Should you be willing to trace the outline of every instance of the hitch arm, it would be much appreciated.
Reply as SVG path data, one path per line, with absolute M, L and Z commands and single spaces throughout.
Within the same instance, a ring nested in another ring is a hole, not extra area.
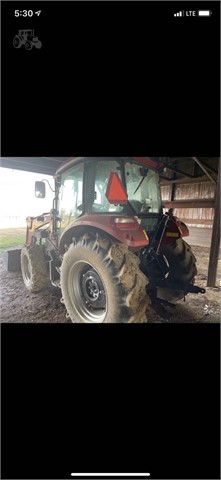
M 206 293 L 206 290 L 203 288 L 201 288 L 192 284 L 187 284 L 169 281 L 166 279 L 157 279 L 156 284 L 157 287 L 162 287 L 177 290 L 182 290 L 185 294 L 189 293 L 193 293 L 197 294 L 201 293 L 202 294 Z

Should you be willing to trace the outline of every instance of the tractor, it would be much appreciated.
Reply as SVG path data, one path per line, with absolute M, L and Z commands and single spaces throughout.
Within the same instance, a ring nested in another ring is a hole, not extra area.
M 34 47 L 38 49 L 40 49 L 42 45 L 41 41 L 39 40 L 37 36 L 34 35 L 34 30 L 29 29 L 27 30 L 20 30 L 18 31 L 18 35 L 15 36 L 13 40 L 13 44 L 16 49 L 21 48 L 22 45 L 24 45 L 26 50 L 30 50 Z
M 197 272 L 196 259 L 190 247 L 184 239 L 189 233 L 187 226 L 174 216 L 172 209 L 164 213 L 161 196 L 159 175 L 163 167 L 160 161 L 145 157 L 74 157 L 65 162 L 57 171 L 54 177 L 55 181 L 53 208 L 48 212 L 36 217 L 27 217 L 26 244 L 21 251 L 21 266 L 24 283 L 29 291 L 38 292 L 47 285 L 48 279 L 56 287 L 61 288 L 61 301 L 66 307 L 67 315 L 73 322 L 82 323 L 146 322 L 150 306 L 162 308 L 173 305 L 189 293 L 205 293 L 205 290 L 194 285 L 194 280 Z M 45 182 L 35 182 L 35 195 L 39 198 L 45 198 Z

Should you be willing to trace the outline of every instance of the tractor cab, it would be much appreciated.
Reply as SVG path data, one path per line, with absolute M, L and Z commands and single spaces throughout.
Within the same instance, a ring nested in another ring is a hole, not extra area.
M 60 220 L 61 220 L 60 231 L 66 228 L 74 221 L 85 214 L 95 216 L 120 215 L 138 218 L 144 229 L 149 233 L 154 230 L 162 213 L 162 206 L 158 172 L 146 164 L 139 163 L 131 158 L 119 158 L 100 158 L 80 159 L 70 167 L 58 173 L 56 178 L 59 183 L 58 206 Z
M 33 36 L 33 30 L 27 29 L 29 30 L 19 30 L 19 35 L 24 36 Z

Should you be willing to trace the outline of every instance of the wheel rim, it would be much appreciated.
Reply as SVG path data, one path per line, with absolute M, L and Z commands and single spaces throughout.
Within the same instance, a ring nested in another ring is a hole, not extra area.
M 67 282 L 68 282 L 68 290 L 70 299 L 74 307 L 77 311 L 81 318 L 85 321 L 96 323 L 100 323 L 104 321 L 107 310 L 107 301 L 105 288 L 101 279 L 97 271 L 88 263 L 84 261 L 78 261 L 70 269 Z
M 27 256 L 24 256 L 23 259 L 23 271 L 24 283 L 25 281 L 26 285 L 30 285 L 31 281 L 31 271 L 30 264 L 29 260 Z
M 18 39 L 14 39 L 14 46 L 17 47 L 18 47 L 19 43 Z

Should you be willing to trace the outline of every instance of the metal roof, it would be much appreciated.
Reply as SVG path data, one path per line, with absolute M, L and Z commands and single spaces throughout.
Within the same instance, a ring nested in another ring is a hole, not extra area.
M 176 178 L 194 180 L 194 178 L 198 178 L 205 173 L 201 168 L 205 166 L 206 171 L 216 180 L 217 175 L 219 158 L 217 157 L 153 157 L 149 157 L 153 159 L 159 160 L 163 163 L 169 174 L 162 174 L 161 177 L 170 182 L 173 178 L 174 174 L 178 177 Z M 49 175 L 54 175 L 61 165 L 71 157 L 0 157 L 0 166 L 6 168 L 21 170 Z
M 0 157 L 0 166 L 6 168 L 21 170 L 38 173 L 41 173 L 47 175 L 53 175 L 56 171 L 68 157 Z

